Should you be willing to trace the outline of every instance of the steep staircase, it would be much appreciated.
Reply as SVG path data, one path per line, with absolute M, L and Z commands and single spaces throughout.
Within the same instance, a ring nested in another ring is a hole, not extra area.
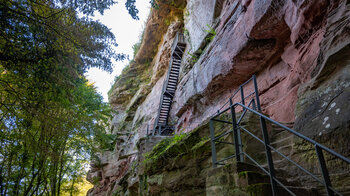
M 210 169 L 207 173 L 206 184 L 206 195 L 209 196 L 243 195 L 256 196 L 268 196 L 273 195 L 271 187 L 270 180 L 269 176 L 263 173 L 260 168 L 252 164 L 241 162 L 234 162 L 225 165 L 225 167 L 219 167 Z M 295 184 L 289 184 L 288 188 L 294 192 L 298 196 L 319 196 L 319 194 L 315 188 L 304 187 L 300 188 L 300 182 Z M 281 187 L 277 187 L 277 192 L 276 190 L 278 196 L 286 196 L 290 194 Z
M 168 119 L 169 121 L 169 115 L 173 99 L 177 86 L 180 69 L 182 58 L 186 45 L 184 37 L 182 33 L 177 33 L 172 46 L 171 53 L 171 58 L 169 63 L 169 67 L 166 78 L 163 85 L 162 94 L 161 94 L 159 107 L 156 119 L 154 124 L 153 129 L 152 135 L 171 135 L 173 132 L 173 128 L 169 124 Z
M 238 188 L 249 192 L 252 188 L 261 190 L 261 192 L 252 194 L 264 196 L 273 195 L 295 195 L 299 196 L 324 195 L 332 196 L 337 195 L 350 195 L 350 174 L 343 169 L 336 169 L 337 173 L 330 173 L 335 170 L 331 166 L 327 165 L 328 161 L 350 168 L 350 159 L 339 154 L 319 143 L 293 130 L 293 123 L 281 123 L 273 120 L 261 113 L 261 109 L 257 84 L 256 77 L 254 76 L 239 87 L 226 104 L 226 108 L 221 107 L 219 111 L 211 117 L 209 122 L 211 142 L 213 168 L 219 168 L 230 163 L 230 159 L 234 158 L 236 163 L 241 163 L 241 165 L 252 164 L 258 169 L 248 169 L 243 171 L 248 174 L 247 179 L 254 179 L 248 183 L 248 182 Z M 223 157 L 216 153 L 216 149 L 220 144 L 231 145 L 234 149 L 234 153 Z M 245 96 L 244 88 L 249 82 L 253 82 L 254 87 L 254 91 Z M 230 126 L 230 130 L 220 133 L 223 129 L 215 123 L 220 123 L 221 125 Z M 222 138 L 227 136 L 228 134 L 232 134 L 232 141 L 223 141 Z M 232 102 L 237 99 L 236 95 L 240 95 L 240 102 Z M 313 160 L 308 160 L 311 154 Z M 235 175 L 239 177 L 239 172 Z M 218 132 L 215 133 L 216 128 Z

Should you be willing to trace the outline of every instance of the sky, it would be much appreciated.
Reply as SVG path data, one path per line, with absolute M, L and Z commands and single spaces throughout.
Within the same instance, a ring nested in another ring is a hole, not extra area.
M 128 55 L 131 60 L 133 57 L 133 51 L 132 46 L 137 43 L 145 25 L 145 22 L 149 14 L 150 10 L 150 4 L 148 0 L 136 0 L 136 6 L 139 11 L 138 15 L 140 19 L 136 20 L 132 19 L 125 7 L 126 0 L 118 0 L 118 3 L 109 9 L 104 12 L 104 15 L 100 15 L 99 13 L 95 14 L 95 19 L 98 20 L 109 28 L 115 35 L 118 46 L 116 49 L 116 53 L 123 53 Z M 128 59 L 123 61 L 113 62 L 113 73 L 111 74 L 97 68 L 91 68 L 85 75 L 89 81 L 94 82 L 98 92 L 104 97 L 104 101 L 108 101 L 107 93 L 111 87 L 115 77 L 120 74 L 124 66 L 129 63 Z

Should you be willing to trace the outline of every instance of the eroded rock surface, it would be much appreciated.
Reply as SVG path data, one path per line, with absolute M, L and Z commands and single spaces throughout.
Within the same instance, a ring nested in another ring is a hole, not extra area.
M 123 72 L 111 90 L 109 100 L 116 113 L 112 121 L 112 133 L 117 136 L 114 152 L 103 153 L 100 157 L 100 164 L 94 164 L 89 174 L 89 181 L 97 184 L 89 195 L 135 195 L 139 194 L 152 195 L 198 195 L 205 194 L 207 171 L 211 164 L 207 129 L 199 134 L 202 139 L 195 137 L 195 143 L 188 141 L 179 150 L 176 146 L 155 160 L 156 169 L 145 168 L 144 154 L 152 148 L 140 149 L 140 145 L 148 140 L 144 138 L 147 130 L 152 130 L 159 104 L 160 95 L 170 58 L 170 49 L 176 32 L 182 31 L 186 37 L 187 44 L 179 81 L 170 116 L 171 124 L 175 125 L 177 133 L 189 132 L 200 125 L 224 105 L 237 87 L 253 75 L 257 75 L 261 105 L 263 112 L 275 120 L 293 125 L 296 130 L 349 157 L 350 109 L 350 3 L 344 0 L 312 0 L 308 1 L 296 0 L 207 0 L 199 2 L 194 0 L 180 0 L 170 1 L 160 0 L 158 9 L 153 9 L 147 23 L 141 47 L 130 67 Z M 286 153 L 311 170 L 319 170 L 314 166 L 315 158 L 311 151 L 313 147 L 292 137 L 287 142 L 280 140 L 281 134 L 275 134 L 276 138 L 288 147 Z M 332 172 L 338 173 L 331 178 L 337 178 L 349 170 L 348 166 L 331 160 L 326 163 L 336 168 Z M 245 150 L 258 154 L 260 148 L 248 141 Z M 336 186 L 350 187 L 349 179 L 344 177 Z M 244 91 L 245 96 L 253 91 L 253 83 L 248 83 Z M 223 149 L 220 156 L 231 153 L 232 149 Z M 240 96 L 235 96 L 232 100 L 240 102 Z M 211 193 L 218 186 L 214 184 Z M 181 191 L 177 191 L 181 187 L 186 187 Z M 184 154 L 179 155 L 176 149 Z

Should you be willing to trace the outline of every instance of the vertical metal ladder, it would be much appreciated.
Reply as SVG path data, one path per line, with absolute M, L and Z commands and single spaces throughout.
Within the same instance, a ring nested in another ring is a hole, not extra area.
M 169 63 L 169 67 L 166 78 L 163 85 L 162 94 L 161 94 L 159 107 L 157 117 L 154 124 L 153 129 L 152 135 L 171 135 L 174 129 L 168 124 L 169 116 L 170 111 L 173 99 L 177 86 L 181 63 L 183 54 L 186 47 L 185 39 L 183 34 L 178 32 L 174 40 L 171 50 L 171 58 Z

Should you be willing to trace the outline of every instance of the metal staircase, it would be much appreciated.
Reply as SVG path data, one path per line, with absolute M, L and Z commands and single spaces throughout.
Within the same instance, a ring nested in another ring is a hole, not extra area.
M 186 45 L 184 37 L 182 33 L 177 33 L 172 46 L 171 51 L 171 58 L 169 63 L 169 67 L 167 75 L 163 85 L 162 94 L 161 94 L 159 107 L 157 115 L 153 128 L 152 135 L 171 135 L 173 131 L 173 127 L 169 125 L 168 121 L 169 119 L 169 115 L 173 99 L 177 86 L 180 69 L 182 58 Z

